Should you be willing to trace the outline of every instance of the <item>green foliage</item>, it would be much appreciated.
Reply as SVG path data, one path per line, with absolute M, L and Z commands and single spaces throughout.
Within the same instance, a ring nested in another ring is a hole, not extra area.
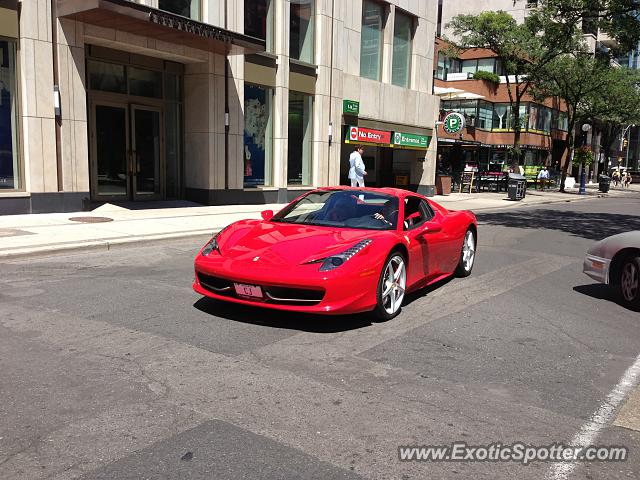
M 640 37 L 640 26 L 638 14 L 640 7 L 638 0 L 538 0 L 537 5 L 533 10 L 534 16 L 538 16 L 557 19 L 558 26 L 581 26 L 585 23 L 592 26 L 595 31 L 600 30 L 617 40 L 620 45 L 619 51 L 626 52 L 636 48 Z M 611 54 L 618 53 L 612 51 Z
M 575 150 L 573 161 L 574 166 L 578 166 L 582 165 L 587 166 L 591 166 L 594 160 L 594 156 L 591 148 L 584 146 L 586 147 L 581 147 Z
M 495 84 L 500 84 L 501 80 L 500 81 L 500 76 L 492 72 L 482 71 L 477 71 L 474 75 L 473 79 L 481 80 L 485 80 Z

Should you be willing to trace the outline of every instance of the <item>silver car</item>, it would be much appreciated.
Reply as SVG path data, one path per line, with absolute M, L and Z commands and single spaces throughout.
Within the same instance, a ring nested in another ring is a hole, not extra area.
M 640 307 L 640 231 L 632 231 L 606 238 L 598 242 L 588 250 L 584 260 L 583 272 L 595 280 L 613 286 L 619 293 L 621 301 L 625 306 L 635 308 Z

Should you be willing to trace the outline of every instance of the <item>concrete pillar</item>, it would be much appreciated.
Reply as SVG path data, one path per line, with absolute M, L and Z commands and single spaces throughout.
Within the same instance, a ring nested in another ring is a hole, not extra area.
M 389 4 L 386 9 L 385 22 L 383 33 L 382 64 L 382 75 L 381 79 L 383 83 L 390 84 L 392 79 L 393 41 L 395 18 L 395 5 Z
M 61 142 L 60 147 L 63 170 L 63 191 L 68 192 L 89 192 L 89 157 L 87 95 L 85 76 L 85 49 L 82 23 L 62 18 L 58 23 L 58 42 L 57 49 L 62 118 L 61 125 Z
M 278 67 L 276 75 L 276 84 L 273 111 L 273 178 L 272 185 L 277 188 L 286 188 L 287 184 L 288 131 L 289 76 L 289 36 L 290 14 L 290 2 L 286 0 L 272 0 L 275 4 L 274 52 L 277 56 Z
M 22 156 L 24 160 L 25 182 L 26 190 L 30 192 L 54 192 L 58 191 L 55 143 L 55 127 L 53 97 L 53 63 L 50 3 L 46 0 L 26 0 L 21 3 L 19 60 L 21 67 L 20 84 L 21 106 L 20 112 L 22 129 Z

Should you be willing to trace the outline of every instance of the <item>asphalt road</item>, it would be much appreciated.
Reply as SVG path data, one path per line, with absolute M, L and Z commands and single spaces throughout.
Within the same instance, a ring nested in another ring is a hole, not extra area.
M 595 444 L 628 446 L 629 460 L 616 463 L 579 463 L 564 471 L 548 461 L 525 466 L 512 462 L 399 462 L 399 445 L 445 445 L 459 440 L 471 445 L 523 442 L 537 446 L 570 441 L 591 419 L 640 353 L 639 316 L 610 300 L 607 290 L 580 273 L 583 254 L 595 239 L 640 227 L 640 197 L 627 196 L 480 214 L 480 244 L 475 270 L 470 278 L 450 280 L 411 296 L 396 320 L 371 324 L 366 316 L 331 318 L 277 313 L 227 305 L 202 298 L 191 291 L 192 260 L 203 239 L 0 262 L 0 478 L 5 479 L 339 479 L 562 479 L 640 479 L 640 425 L 620 418 L 620 410 L 637 415 L 626 396 L 604 425 L 597 425 Z

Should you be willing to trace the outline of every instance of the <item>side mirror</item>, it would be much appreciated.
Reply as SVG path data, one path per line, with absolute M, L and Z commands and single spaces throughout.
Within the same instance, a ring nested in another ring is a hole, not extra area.
M 274 212 L 271 210 L 265 210 L 261 212 L 261 215 L 264 221 L 268 221 L 272 219 L 274 215 Z

